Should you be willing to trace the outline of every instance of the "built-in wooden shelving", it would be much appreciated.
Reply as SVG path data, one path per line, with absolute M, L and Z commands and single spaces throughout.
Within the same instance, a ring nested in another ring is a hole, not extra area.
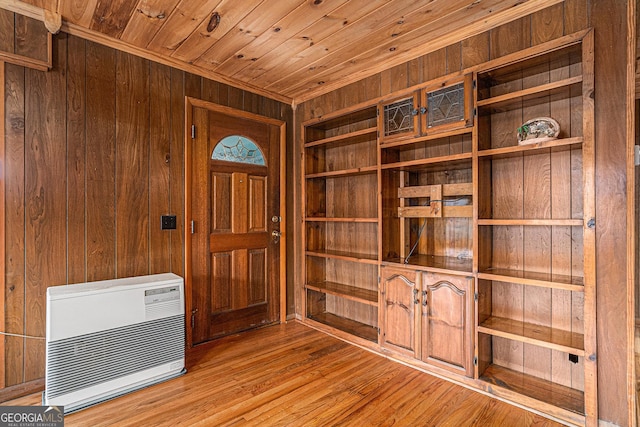
M 367 340 L 372 348 L 420 365 L 466 376 L 467 383 L 498 396 L 541 411 L 570 424 L 593 423 L 597 409 L 595 344 L 594 175 L 593 144 L 593 33 L 588 32 L 540 45 L 476 66 L 473 72 L 445 77 L 406 92 L 391 93 L 376 105 L 359 105 L 304 123 L 304 186 L 305 320 L 338 335 Z M 516 128 L 535 117 L 553 117 L 562 129 L 557 139 L 518 144 Z M 431 116 L 442 94 L 456 107 Z

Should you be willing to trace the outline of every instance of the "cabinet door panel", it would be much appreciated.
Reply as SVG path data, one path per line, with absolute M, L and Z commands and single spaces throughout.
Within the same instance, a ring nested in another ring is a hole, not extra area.
M 423 273 L 423 286 L 421 294 L 421 307 L 422 335 L 421 358 L 425 362 L 440 366 L 449 370 L 471 376 L 473 372 L 471 363 L 473 350 L 471 328 L 472 320 L 472 278 L 461 277 L 430 273 Z
M 415 357 L 417 345 L 416 340 L 416 332 L 417 328 L 416 321 L 416 301 L 418 294 L 417 275 L 416 271 L 384 268 L 382 269 L 383 319 L 381 344 L 385 348 Z

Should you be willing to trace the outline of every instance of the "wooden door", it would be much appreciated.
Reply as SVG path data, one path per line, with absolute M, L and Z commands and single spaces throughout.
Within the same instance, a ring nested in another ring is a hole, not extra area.
M 417 340 L 416 331 L 418 330 L 416 311 L 419 288 L 416 282 L 417 273 L 411 270 L 395 269 L 383 267 L 381 279 L 383 302 L 383 319 L 381 343 L 383 347 L 414 357 L 416 356 Z
M 425 362 L 433 364 L 455 372 L 469 376 L 473 376 L 472 355 L 473 351 L 472 340 L 472 305 L 471 296 L 473 292 L 473 279 L 468 277 L 456 276 L 431 273 L 422 273 L 422 290 L 420 296 L 422 310 L 421 319 L 421 359 Z
M 191 225 L 192 343 L 196 344 L 226 335 L 277 321 L 279 312 L 279 236 L 281 223 L 280 212 L 280 127 L 258 120 L 245 113 L 229 111 L 220 112 L 194 107 L 192 115 L 195 127 L 192 137 L 191 162 Z

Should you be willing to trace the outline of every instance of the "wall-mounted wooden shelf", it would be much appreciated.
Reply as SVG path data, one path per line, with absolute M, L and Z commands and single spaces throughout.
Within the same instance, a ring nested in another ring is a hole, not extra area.
M 490 385 L 500 395 L 511 395 L 515 393 L 523 395 L 546 404 L 570 412 L 562 415 L 577 425 L 585 425 L 584 392 L 501 366 L 493 364 L 483 371 L 479 379 Z M 553 409 L 554 415 L 557 410 Z
M 309 250 L 305 253 L 309 256 L 312 256 L 324 258 L 337 259 L 354 262 L 369 264 L 377 264 L 377 256 L 373 255 L 339 251 L 325 250 L 324 251 L 318 250 Z
M 479 279 L 513 283 L 532 286 L 561 289 L 577 292 L 582 292 L 584 289 L 584 278 L 580 276 L 573 276 L 517 270 L 492 268 L 490 269 L 479 269 L 478 276 Z
M 306 143 L 304 148 L 317 147 L 315 146 L 334 144 L 345 144 L 352 143 L 359 138 L 365 136 L 371 137 L 375 138 L 377 127 L 372 127 L 364 129 L 335 136 L 321 139 Z
M 353 218 L 331 217 L 309 217 L 305 220 L 308 222 L 335 222 L 358 223 L 377 223 L 379 219 L 375 218 Z
M 582 82 L 582 75 L 544 84 L 520 90 L 489 98 L 477 100 L 477 107 L 482 108 L 492 107 L 492 112 L 508 110 L 514 108 L 520 108 L 523 102 L 531 103 L 533 101 L 547 102 L 550 97 L 563 92 L 568 89 L 579 90 Z
M 584 356 L 584 335 L 572 332 L 506 318 L 492 316 L 478 324 L 478 332 L 522 342 L 577 355 Z
M 481 226 L 583 226 L 583 219 L 478 219 L 478 225 Z
M 370 166 L 350 169 L 342 170 L 330 171 L 315 173 L 308 174 L 304 177 L 307 179 L 332 178 L 340 178 L 359 175 L 370 174 L 375 174 L 377 171 L 377 166 L 373 165 L 375 166 Z
M 384 258 L 382 264 L 385 265 L 391 265 L 425 271 L 440 272 L 447 274 L 458 274 L 463 273 L 471 275 L 473 270 L 471 258 L 462 258 L 439 256 L 424 254 L 414 254 L 405 261 L 405 258 L 394 257 Z
M 335 315 L 331 313 L 319 313 L 317 314 L 312 314 L 308 315 L 309 319 L 355 336 L 369 341 L 376 342 L 378 338 L 378 330 L 370 325 L 347 318 Z
M 415 170 L 430 169 L 434 171 L 440 169 L 457 169 L 467 167 L 472 157 L 472 153 L 463 153 L 416 160 L 397 162 L 385 164 L 381 165 L 381 169 L 389 169 L 408 170 L 406 171 Z
M 307 283 L 305 287 L 312 290 L 341 297 L 347 299 L 370 305 L 377 307 L 378 303 L 378 295 L 377 291 L 366 289 L 344 284 L 332 282 L 315 282 L 311 283 Z
M 583 137 L 574 137 L 570 138 L 563 138 L 544 142 L 498 148 L 482 150 L 478 150 L 478 156 L 482 158 L 504 158 L 529 154 L 536 154 L 543 151 L 554 151 L 554 152 L 573 149 L 580 149 L 583 141 Z

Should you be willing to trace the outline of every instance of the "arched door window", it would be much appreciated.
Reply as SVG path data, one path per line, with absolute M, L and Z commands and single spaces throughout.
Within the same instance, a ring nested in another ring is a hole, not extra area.
M 258 146 L 252 141 L 245 137 L 237 135 L 232 135 L 226 137 L 219 141 L 213 150 L 211 159 L 216 160 L 265 166 L 265 160 L 262 152 Z

